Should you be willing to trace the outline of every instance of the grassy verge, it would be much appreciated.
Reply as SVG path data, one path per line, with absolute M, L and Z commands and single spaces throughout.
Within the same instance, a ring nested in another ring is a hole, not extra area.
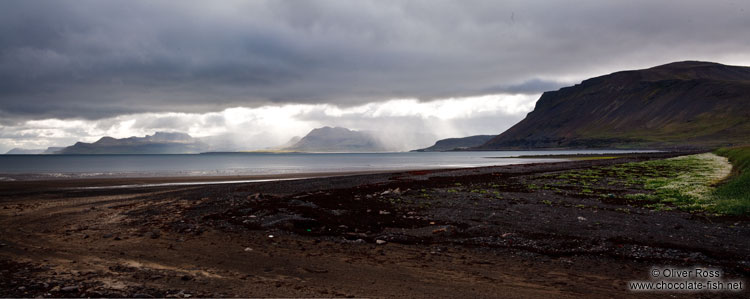
M 713 212 L 725 215 L 728 212 L 719 208 L 716 198 L 713 194 L 715 185 L 727 177 L 732 169 L 726 158 L 707 153 L 703 154 L 684 156 L 662 160 L 642 162 L 650 166 L 670 168 L 676 171 L 675 175 L 648 177 L 644 183 L 644 188 L 655 191 L 653 195 L 663 204 L 669 204 L 685 211 Z
M 616 171 L 627 179 L 633 184 L 640 185 L 652 193 L 642 193 L 630 194 L 629 198 L 649 200 L 655 202 L 647 206 L 659 210 L 668 210 L 675 208 L 692 212 L 716 212 L 722 214 L 726 212 L 717 209 L 717 203 L 713 195 L 714 190 L 713 186 L 729 175 L 731 167 L 727 159 L 710 153 L 690 155 L 661 160 L 657 160 L 612 166 Z
M 732 176 L 723 184 L 717 187 L 714 193 L 716 200 L 716 210 L 726 214 L 737 215 L 750 214 L 750 146 L 745 147 L 725 148 L 717 150 L 716 154 L 727 157 L 733 166 Z
M 604 198 L 622 198 L 624 202 L 636 204 L 655 210 L 667 210 L 678 209 L 691 212 L 701 212 L 721 214 L 735 214 L 736 208 L 727 201 L 718 201 L 714 186 L 729 176 L 732 167 L 727 158 L 710 153 L 688 155 L 667 159 L 628 163 L 574 170 L 541 178 L 552 179 L 544 189 L 557 190 L 561 189 L 573 190 L 579 189 L 579 196 L 598 196 Z

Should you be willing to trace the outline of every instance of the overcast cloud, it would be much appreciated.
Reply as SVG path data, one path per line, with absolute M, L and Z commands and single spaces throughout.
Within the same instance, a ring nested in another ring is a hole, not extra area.
M 23 144 L 58 144 L 62 137 L 36 135 L 27 128 L 36 121 L 65 123 L 70 141 L 113 132 L 81 126 L 105 127 L 115 120 L 139 120 L 151 114 L 151 122 L 178 131 L 189 131 L 193 123 L 189 115 L 205 117 L 226 112 L 228 108 L 263 109 L 270 107 L 334 107 L 344 109 L 369 105 L 397 105 L 392 99 L 412 99 L 419 103 L 458 97 L 471 102 L 484 96 L 534 95 L 591 77 L 625 69 L 637 69 L 680 60 L 705 60 L 731 64 L 750 65 L 750 3 L 743 1 L 396 1 L 4 1 L 0 2 L 0 127 L 0 149 Z M 456 134 L 500 133 L 534 106 L 524 101 L 515 109 L 498 109 L 473 118 L 441 119 L 451 127 L 474 128 L 457 130 Z M 308 126 L 341 124 L 356 128 L 378 127 L 374 121 L 397 121 L 388 117 L 323 116 L 313 113 L 289 116 Z M 394 117 L 402 123 L 424 123 L 425 115 L 418 113 Z M 246 128 L 269 136 L 278 130 L 258 128 Z M 488 103 L 479 101 L 471 107 L 491 107 Z M 131 129 L 128 133 L 153 133 Z
M 282 145 L 295 136 L 304 136 L 313 128 L 325 126 L 336 126 L 375 132 L 391 150 L 409 150 L 429 146 L 437 139 L 475 134 L 496 134 L 496 127 L 508 127 L 521 119 L 525 111 L 530 111 L 538 95 L 497 95 L 477 97 L 444 99 L 421 103 L 415 99 L 399 99 L 342 108 L 328 104 L 290 104 L 252 108 L 240 107 L 205 113 L 144 113 L 93 120 L 65 120 L 51 119 L 26 121 L 14 126 L 0 126 L 0 139 L 5 141 L 0 151 L 16 147 L 25 148 L 45 148 L 51 146 L 72 144 L 77 141 L 92 142 L 103 136 L 121 138 L 151 134 L 158 131 L 172 131 L 185 132 L 212 145 L 212 150 L 256 150 Z

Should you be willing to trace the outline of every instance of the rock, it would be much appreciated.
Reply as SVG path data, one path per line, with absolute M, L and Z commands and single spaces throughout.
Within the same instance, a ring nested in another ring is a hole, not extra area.
M 320 269 L 307 267 L 303 267 L 304 270 L 311 273 L 328 273 L 328 270 L 324 269 Z
M 378 245 L 382 245 L 387 243 L 387 241 L 381 239 L 377 239 L 379 240 L 376 240 L 376 244 Z
M 56 286 L 54 287 L 48 291 L 52 292 L 59 292 L 60 290 L 60 286 Z
M 447 231 L 447 227 L 441 227 L 443 228 L 436 229 L 432 231 L 433 234 L 437 234 L 440 233 L 445 232 Z
M 578 221 L 586 221 L 587 219 L 585 217 L 579 216 L 577 217 Z
M 389 188 L 389 190 L 387 190 L 381 193 L 380 195 L 387 195 L 391 193 L 392 192 Z
M 155 297 L 149 294 L 141 293 L 137 293 L 133 295 L 133 298 L 153 298 Z
M 192 277 L 189 275 L 183 275 L 180 279 L 184 281 L 188 281 L 192 280 Z
M 80 288 L 77 286 L 68 286 L 61 288 L 60 291 L 65 292 L 71 292 L 76 291 Z
M 152 239 L 156 239 L 160 237 L 160 231 L 158 230 L 154 230 L 150 232 L 148 232 L 147 231 L 146 236 Z
M 246 252 L 254 251 L 253 250 L 253 249 L 249 247 L 247 247 L 243 250 Z
M 336 209 L 338 210 L 331 210 L 330 213 L 336 216 L 341 216 L 346 214 L 348 212 L 345 210 L 340 210 Z
M 400 195 L 402 193 L 400 189 L 401 188 L 397 188 L 391 192 L 395 193 L 393 194 Z
M 27 288 L 25 286 L 21 286 L 17 288 L 19 289 L 17 290 L 23 291 Z
M 113 234 L 109 233 L 107 233 L 103 235 L 102 238 L 109 238 L 113 236 Z
M 391 212 L 383 210 L 380 210 L 379 213 L 381 215 L 387 215 L 391 214 Z

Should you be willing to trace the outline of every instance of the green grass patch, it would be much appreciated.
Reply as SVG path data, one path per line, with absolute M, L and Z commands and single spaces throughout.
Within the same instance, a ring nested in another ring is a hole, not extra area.
M 593 194 L 595 186 L 621 186 L 631 189 L 637 193 L 625 194 L 625 199 L 643 201 L 646 207 L 658 210 L 666 210 L 677 209 L 693 212 L 709 212 L 721 214 L 740 214 L 747 210 L 748 205 L 747 194 L 747 179 L 725 188 L 724 197 L 715 195 L 715 185 L 729 175 L 731 167 L 726 158 L 709 153 L 683 156 L 667 159 L 628 163 L 568 171 L 557 176 L 557 184 L 564 185 L 573 185 L 582 187 L 580 194 Z M 737 194 L 746 196 L 744 200 L 737 200 Z
M 654 191 L 653 195 L 640 197 L 644 199 L 655 200 L 659 202 L 646 206 L 660 210 L 670 210 L 672 206 L 685 211 L 696 212 L 714 212 L 722 214 L 728 213 L 719 207 L 717 199 L 713 194 L 714 190 L 713 186 L 728 175 L 731 166 L 722 158 L 713 154 L 707 153 L 703 154 L 684 156 L 661 160 L 657 160 L 635 163 L 630 166 L 643 166 L 640 179 L 636 177 L 628 178 L 629 182 L 642 184 L 645 189 Z
M 724 214 L 737 215 L 745 215 L 750 214 L 750 145 L 745 147 L 723 148 L 716 151 L 715 153 L 721 156 L 727 157 L 733 166 L 732 174 L 726 182 L 716 188 L 714 195 L 717 201 L 716 210 Z

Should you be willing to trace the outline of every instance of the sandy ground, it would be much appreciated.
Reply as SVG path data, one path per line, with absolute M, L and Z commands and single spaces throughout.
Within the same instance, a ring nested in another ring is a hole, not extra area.
M 630 155 L 626 158 L 510 166 L 368 174 L 258 183 L 104 189 L 74 189 L 87 183 L 61 181 L 0 183 L 0 297 L 54 296 L 59 297 L 101 296 L 154 297 L 502 297 L 506 298 L 641 297 L 747 297 L 749 292 L 697 293 L 635 293 L 628 290 L 629 280 L 648 280 L 652 266 L 721 268 L 723 278 L 747 280 L 750 269 L 750 223 L 747 217 L 713 217 L 674 211 L 654 212 L 618 197 L 606 200 L 580 194 L 574 187 L 559 193 L 530 188 L 548 174 L 572 169 L 666 157 L 676 155 L 671 153 Z M 140 183 L 133 179 L 91 183 L 97 186 Z M 614 194 L 631 192 L 612 189 Z

